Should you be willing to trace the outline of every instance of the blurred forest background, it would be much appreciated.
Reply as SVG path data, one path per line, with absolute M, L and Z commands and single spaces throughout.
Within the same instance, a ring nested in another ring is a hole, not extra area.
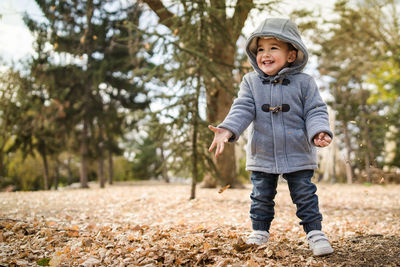
M 224 155 L 217 160 L 207 151 L 213 135 L 207 128 L 208 124 L 218 125 L 226 115 L 238 90 L 242 75 L 252 70 L 244 52 L 245 39 L 252 32 L 242 31 L 250 19 L 256 24 L 267 16 L 289 17 L 298 24 L 304 39 L 313 56 L 306 71 L 318 80 L 324 99 L 329 103 L 332 127 L 337 135 L 330 147 L 320 150 L 320 169 L 317 174 L 319 180 L 343 183 L 400 183 L 400 3 L 394 0 L 382 0 L 336 1 L 329 16 L 324 16 L 321 11 L 301 6 L 295 7 L 289 14 L 282 12 L 283 1 L 163 0 L 122 1 L 118 0 L 35 0 L 43 15 L 40 21 L 26 13 L 23 20 L 34 36 L 34 54 L 28 59 L 10 64 L 2 62 L 0 71 L 0 188 L 11 190 L 33 190 L 57 188 L 77 183 L 85 189 L 90 181 L 99 181 L 101 188 L 116 181 L 147 180 L 156 179 L 168 182 L 188 181 L 192 183 L 191 197 L 195 196 L 195 183 L 202 182 L 206 186 L 228 185 L 238 187 L 248 181 L 248 173 L 244 170 L 246 134 L 234 145 L 228 145 Z

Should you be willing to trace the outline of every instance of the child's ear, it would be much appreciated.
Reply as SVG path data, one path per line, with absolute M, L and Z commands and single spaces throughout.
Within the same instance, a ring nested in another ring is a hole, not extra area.
M 290 64 L 291 63 L 295 61 L 297 57 L 297 51 L 293 50 L 289 51 L 289 52 L 287 60 Z

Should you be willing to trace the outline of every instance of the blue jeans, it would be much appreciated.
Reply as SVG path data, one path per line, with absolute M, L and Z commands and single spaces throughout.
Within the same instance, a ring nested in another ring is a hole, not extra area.
M 296 215 L 301 220 L 300 224 L 307 233 L 313 230 L 321 230 L 322 215 L 319 211 L 318 202 L 318 197 L 316 194 L 317 187 L 311 182 L 314 172 L 313 170 L 303 170 L 295 172 L 283 174 L 283 178 L 287 180 L 292 200 L 297 207 Z M 251 180 L 253 185 L 253 189 L 250 196 L 251 200 L 250 217 L 252 222 L 253 230 L 264 230 L 269 231 L 270 226 L 274 216 L 274 207 L 275 205 L 274 198 L 277 192 L 276 189 L 279 175 L 253 171 L 251 175 Z

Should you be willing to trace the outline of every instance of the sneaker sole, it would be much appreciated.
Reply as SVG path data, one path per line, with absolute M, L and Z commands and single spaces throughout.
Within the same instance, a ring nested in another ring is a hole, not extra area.
M 334 252 L 334 250 L 330 247 L 323 247 L 325 248 L 321 248 L 313 250 L 313 254 L 316 256 L 321 256 L 330 254 Z

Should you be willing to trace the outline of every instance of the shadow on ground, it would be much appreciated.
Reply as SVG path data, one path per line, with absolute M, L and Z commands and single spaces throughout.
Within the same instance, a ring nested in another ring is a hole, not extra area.
M 335 250 L 334 254 L 325 257 L 323 261 L 331 265 L 348 266 L 400 266 L 400 237 L 395 236 L 369 235 L 355 236 L 333 244 Z

